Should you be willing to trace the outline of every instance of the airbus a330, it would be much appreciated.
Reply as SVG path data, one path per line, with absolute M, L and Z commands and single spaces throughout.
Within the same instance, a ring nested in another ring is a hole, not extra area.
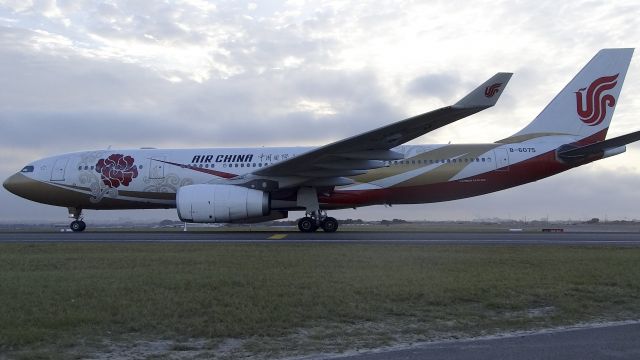
M 316 148 L 303 147 L 174 149 L 134 149 L 86 151 L 53 156 L 32 162 L 4 182 L 4 187 L 14 194 L 33 201 L 67 208 L 73 220 L 69 227 L 74 231 L 83 231 L 86 227 L 82 214 L 82 209 L 132 209 L 177 208 L 178 217 L 186 223 L 207 223 L 258 222 L 286 218 L 289 211 L 303 210 L 307 214 L 297 221 L 302 232 L 312 232 L 320 228 L 327 232 L 335 232 L 339 222 L 326 214 L 328 210 L 383 204 L 409 204 L 438 202 L 471 197 L 513 187 L 548 177 L 585 164 L 625 152 L 625 145 L 640 139 L 640 131 L 606 140 L 606 136 L 634 49 L 605 49 L 598 52 L 593 58 L 543 110 L 532 122 L 519 132 L 492 143 L 478 144 L 403 145 L 411 140 L 449 124 L 494 106 L 504 90 L 512 74 L 499 72 L 454 104 Z

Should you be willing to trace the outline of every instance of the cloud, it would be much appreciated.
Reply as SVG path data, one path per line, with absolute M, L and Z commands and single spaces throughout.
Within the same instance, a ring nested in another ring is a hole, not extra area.
M 418 77 L 409 83 L 407 90 L 410 94 L 420 96 L 431 96 L 440 98 L 445 101 L 454 95 L 459 88 L 461 81 L 458 76 L 452 74 L 442 73 L 440 74 L 429 74 Z

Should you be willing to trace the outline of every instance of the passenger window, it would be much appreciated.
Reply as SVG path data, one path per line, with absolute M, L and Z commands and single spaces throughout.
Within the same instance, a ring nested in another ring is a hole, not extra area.
M 143 165 L 139 165 L 139 169 L 142 169 L 143 167 Z
M 85 165 L 84 168 L 84 170 L 88 170 L 88 166 Z
M 79 165 L 78 170 L 82 170 L 82 166 L 80 166 Z
M 30 166 L 26 166 L 20 171 L 23 173 L 29 173 L 34 171 L 34 166 L 28 165 Z
M 485 162 L 485 158 L 482 158 L 482 162 Z

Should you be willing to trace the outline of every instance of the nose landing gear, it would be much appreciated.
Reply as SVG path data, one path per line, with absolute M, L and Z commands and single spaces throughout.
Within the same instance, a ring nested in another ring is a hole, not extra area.
M 84 231 L 86 227 L 86 223 L 84 221 L 80 220 L 73 220 L 70 225 L 70 229 L 74 232 L 80 232 Z
M 76 219 L 70 223 L 70 229 L 74 232 L 81 232 L 85 230 L 86 228 L 86 224 L 82 219 L 82 209 L 78 208 L 68 208 L 69 213 L 69 217 Z

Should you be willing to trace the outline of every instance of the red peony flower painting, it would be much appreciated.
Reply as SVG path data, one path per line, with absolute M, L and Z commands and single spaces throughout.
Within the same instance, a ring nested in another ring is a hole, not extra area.
M 130 156 L 125 156 L 122 154 L 113 154 L 105 159 L 100 159 L 96 165 L 96 171 L 101 174 L 101 179 L 105 185 L 111 188 L 116 188 L 121 185 L 128 186 L 131 181 L 138 176 L 138 171 L 137 166 L 134 165 L 134 158 Z

